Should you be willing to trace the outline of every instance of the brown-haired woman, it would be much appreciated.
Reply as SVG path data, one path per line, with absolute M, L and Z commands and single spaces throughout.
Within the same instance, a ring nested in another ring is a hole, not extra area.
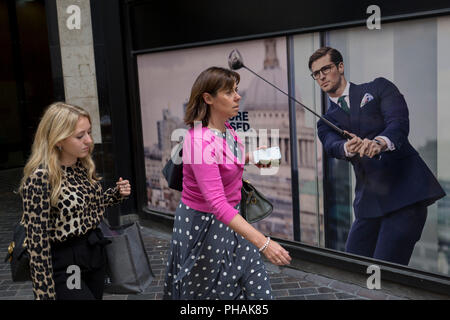
M 240 98 L 237 88 L 240 78 L 236 72 L 218 67 L 211 67 L 202 72 L 194 82 L 184 120 L 191 128 L 186 134 L 183 145 L 183 188 L 181 200 L 176 210 L 171 249 L 168 260 L 164 293 L 164 299 L 272 299 L 270 284 L 266 270 L 261 258 L 261 251 L 273 264 L 282 265 L 290 263 L 291 258 L 286 250 L 250 225 L 239 213 L 239 205 L 241 197 L 242 177 L 244 164 L 250 162 L 249 153 L 243 158 L 243 144 L 226 120 L 237 115 Z

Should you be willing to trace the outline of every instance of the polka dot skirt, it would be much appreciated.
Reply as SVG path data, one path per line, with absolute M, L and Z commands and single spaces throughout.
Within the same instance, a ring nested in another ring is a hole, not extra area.
M 210 299 L 223 300 L 250 299 L 272 299 L 270 283 L 265 267 L 257 248 L 226 225 L 215 218 L 214 214 L 201 212 L 188 207 L 180 201 L 176 211 L 171 247 L 168 259 L 164 287 L 164 299 L 184 299 L 193 300 L 197 299 L 206 300 Z M 239 205 L 235 207 L 239 209 Z

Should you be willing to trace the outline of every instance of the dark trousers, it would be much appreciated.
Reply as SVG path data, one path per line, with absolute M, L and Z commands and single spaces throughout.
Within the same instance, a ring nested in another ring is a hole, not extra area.
M 416 242 L 420 239 L 427 215 L 427 207 L 420 205 L 413 205 L 398 210 L 381 217 L 373 218 L 357 218 L 352 225 L 346 244 L 346 251 L 351 253 L 373 258 L 404 265 L 408 265 Z
M 104 283 L 105 277 L 106 257 L 104 247 L 108 241 L 104 239 L 99 229 L 89 231 L 86 235 L 79 237 L 75 237 L 60 243 L 51 243 L 53 270 L 53 279 L 55 284 L 56 300 L 101 300 L 103 296 Z M 77 283 L 73 279 L 79 274 L 80 275 L 79 288 L 73 285 Z M 80 271 L 78 274 L 68 267 L 73 266 Z

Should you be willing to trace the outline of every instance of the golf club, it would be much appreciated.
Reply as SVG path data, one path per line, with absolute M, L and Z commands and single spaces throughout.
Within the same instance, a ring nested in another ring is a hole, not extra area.
M 241 68 L 245 68 L 253 74 L 261 79 L 281 92 L 297 103 L 304 108 L 309 111 L 317 117 L 321 119 L 329 126 L 333 129 L 344 138 L 351 139 L 352 137 L 346 133 L 341 129 L 303 104 L 267 80 L 260 76 L 256 73 L 244 65 L 242 56 L 237 49 L 233 49 L 229 55 L 228 60 L 229 67 L 233 70 L 237 70 Z

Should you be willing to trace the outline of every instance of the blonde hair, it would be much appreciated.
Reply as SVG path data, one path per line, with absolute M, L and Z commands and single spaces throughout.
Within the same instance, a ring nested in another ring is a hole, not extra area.
M 29 176 L 33 174 L 36 170 L 40 168 L 47 171 L 51 191 L 50 202 L 52 206 L 56 206 L 61 190 L 63 172 L 59 158 L 60 152 L 57 146 L 58 143 L 74 134 L 79 117 L 86 117 L 92 125 L 89 113 L 80 107 L 60 102 L 56 102 L 48 106 L 38 126 L 34 139 L 30 156 L 24 168 L 23 177 L 18 191 L 22 193 L 24 185 Z M 89 153 L 86 157 L 79 159 L 83 167 L 87 169 L 88 173 L 88 180 L 92 183 L 101 179 L 96 176 L 95 169 L 95 165 L 91 156 L 95 144 L 92 144 L 89 149 Z

